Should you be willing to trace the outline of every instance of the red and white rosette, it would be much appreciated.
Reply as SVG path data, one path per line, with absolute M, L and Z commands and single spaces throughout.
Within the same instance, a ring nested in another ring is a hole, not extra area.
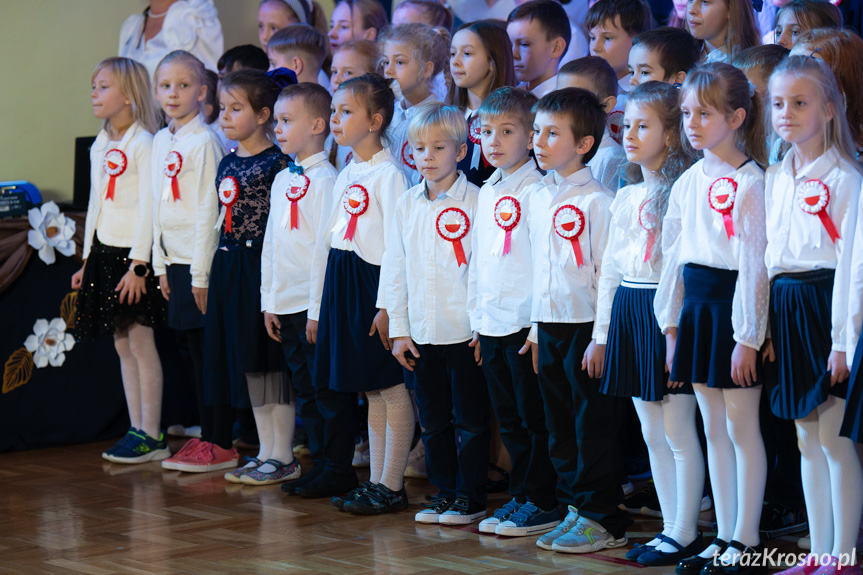
M 441 211 L 436 220 L 436 229 L 441 238 L 452 243 L 456 258 L 459 268 L 462 264 L 467 265 L 465 254 L 461 241 L 469 231 L 470 227 L 470 221 L 467 215 L 462 209 L 451 207 Z
M 821 181 L 816 179 L 805 181 L 798 189 L 797 194 L 797 200 L 799 205 L 803 211 L 809 214 L 818 216 L 831 239 L 834 245 L 840 236 L 836 227 L 826 210 L 830 201 L 830 192 L 828 186 Z
M 654 214 L 649 211 L 648 207 L 652 200 L 648 199 L 641 204 L 638 215 L 638 223 L 647 233 L 648 237 L 645 251 L 644 262 L 647 262 L 651 257 L 656 241 L 655 231 L 657 224 Z
M 723 177 L 714 181 L 711 185 L 708 192 L 708 198 L 711 208 L 721 214 L 728 239 L 735 235 L 733 225 L 732 212 L 736 198 L 737 190 L 737 183 L 734 179 L 727 177 Z
M 417 169 L 413 156 L 412 150 L 407 140 L 403 145 L 401 152 L 401 158 L 404 164 L 408 167 L 414 170 L 418 170 Z
M 164 171 L 165 176 L 171 178 L 171 186 L 174 202 L 180 199 L 179 185 L 177 177 L 182 167 L 183 161 L 182 155 L 178 152 L 170 151 L 165 160 Z
M 511 236 L 512 232 L 518 224 L 521 218 L 521 209 L 519 201 L 515 197 L 506 195 L 500 198 L 495 205 L 494 210 L 494 215 L 495 223 L 504 231 L 505 235 L 502 255 L 506 255 L 510 253 L 511 249 Z
M 609 130 L 612 137 L 618 144 L 622 144 L 623 132 L 622 128 L 624 116 L 623 111 L 615 110 L 608 114 L 608 120 Z
M 357 221 L 358 217 L 365 213 L 369 205 L 369 194 L 365 187 L 359 184 L 355 184 L 348 187 L 345 192 L 343 198 L 343 206 L 345 210 L 350 216 L 346 231 L 343 239 L 352 241 L 356 230 Z
M 352 161 L 353 157 L 353 152 L 351 151 L 349 151 L 345 158 L 345 166 L 347 166 Z
M 232 206 L 237 202 L 239 195 L 239 185 L 237 180 L 231 176 L 227 176 L 221 180 L 218 190 L 219 201 L 225 207 L 225 230 L 228 234 L 232 232 Z
M 584 230 L 585 224 L 585 217 L 582 211 L 578 208 L 570 204 L 566 204 L 559 207 L 556 211 L 553 217 L 553 227 L 556 233 L 562 238 L 570 241 L 578 268 L 584 264 L 583 257 L 579 242 L 579 237 Z
M 282 222 L 282 228 L 287 227 L 288 217 L 290 220 L 290 229 L 298 229 L 299 225 L 299 212 L 298 203 L 307 193 L 310 186 L 310 179 L 304 174 L 294 173 L 287 192 L 286 196 L 290 203 L 288 209 Z
M 115 180 L 126 171 L 128 163 L 127 157 L 123 151 L 115 148 L 107 151 L 103 159 L 102 166 L 104 171 L 109 177 L 109 182 L 107 188 L 106 199 L 113 201 L 115 190 Z
M 470 120 L 468 134 L 469 139 L 475 146 L 471 161 L 471 169 L 477 169 L 479 165 L 479 159 L 481 158 L 484 170 L 489 164 L 483 153 L 481 143 L 481 123 L 479 115 L 477 114 Z

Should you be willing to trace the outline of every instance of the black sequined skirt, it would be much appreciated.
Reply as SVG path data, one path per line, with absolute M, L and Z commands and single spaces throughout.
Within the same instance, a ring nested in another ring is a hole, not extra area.
M 92 340 L 101 336 L 110 335 L 124 330 L 134 323 L 152 327 L 162 326 L 166 321 L 166 302 L 160 292 L 158 282 L 151 272 L 145 279 L 147 293 L 142 295 L 141 299 L 137 304 L 119 303 L 119 292 L 114 291 L 132 262 L 128 258 L 129 248 L 109 246 L 102 243 L 95 237 L 84 271 L 82 285 L 78 293 L 75 332 L 78 341 Z

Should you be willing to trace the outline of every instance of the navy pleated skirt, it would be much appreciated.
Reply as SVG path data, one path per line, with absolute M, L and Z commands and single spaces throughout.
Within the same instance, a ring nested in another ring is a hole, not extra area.
M 840 383 L 831 389 L 830 384 L 831 373 L 826 368 L 832 345 L 831 331 L 832 299 L 835 270 L 824 269 L 800 273 L 780 274 L 773 279 L 771 290 L 770 317 L 771 333 L 777 364 L 766 366 L 765 377 L 772 412 L 778 417 L 786 419 L 802 419 L 825 401 L 830 393 L 844 399 L 848 383 Z
M 616 292 L 613 303 L 606 350 L 605 367 L 600 387 L 600 393 L 620 397 L 634 397 L 647 401 L 661 401 L 665 394 L 693 393 L 691 383 L 686 383 L 683 387 L 671 389 L 667 387 L 668 377 L 664 370 L 666 355 L 666 341 L 656 321 L 653 306 L 656 289 L 655 283 L 641 285 L 624 282 Z
M 733 337 L 732 314 L 732 304 L 738 272 L 734 270 L 723 270 L 696 264 L 685 264 L 683 272 L 685 295 L 680 319 L 675 353 L 670 377 L 672 381 L 706 384 L 709 388 L 737 388 L 731 377 L 731 357 L 736 343 Z
M 204 328 L 204 316 L 197 307 L 192 291 L 190 265 L 172 264 L 166 267 L 166 274 L 170 292 L 167 308 L 168 325 L 172 328 L 178 330 L 187 330 Z
M 365 392 L 388 388 L 404 382 L 403 369 L 391 353 L 384 348 L 378 334 L 368 335 L 373 321 L 378 311 L 376 304 L 380 275 L 380 266 L 369 264 L 352 251 L 331 249 L 328 258 L 319 319 L 313 380 L 318 389 L 331 389 L 343 392 Z
M 844 418 L 840 431 L 840 435 L 851 439 L 859 443 L 863 443 L 863 373 L 861 373 L 861 361 L 863 361 L 863 342 L 859 342 L 854 355 L 853 364 L 848 384 L 846 407 Z

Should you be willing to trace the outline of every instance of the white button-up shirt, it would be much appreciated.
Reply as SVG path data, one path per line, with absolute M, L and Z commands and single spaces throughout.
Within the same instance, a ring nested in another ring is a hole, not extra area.
M 369 264 L 381 267 L 385 251 L 387 232 L 391 223 L 396 201 L 409 187 L 408 178 L 388 149 L 384 148 L 368 161 L 360 162 L 356 156 L 339 174 L 334 185 L 334 203 L 321 239 L 316 245 L 313 257 L 311 281 L 310 303 L 308 313 L 309 319 L 318 321 L 329 249 L 352 251 Z M 365 212 L 357 217 L 353 241 L 344 239 L 351 216 L 344 208 L 344 196 L 349 187 L 356 184 L 363 186 L 368 194 L 368 206 Z M 384 283 L 380 282 L 376 305 L 380 309 L 386 309 Z
M 109 246 L 130 248 L 129 259 L 150 262 L 153 239 L 153 207 L 151 183 L 151 169 L 152 135 L 137 122 L 130 126 L 120 141 L 111 141 L 106 131 L 101 130 L 91 148 L 90 153 L 91 186 L 85 228 L 83 259 L 88 258 L 96 233 L 101 242 Z M 103 163 L 106 153 L 114 148 L 124 152 L 126 159 L 126 170 L 115 178 L 115 190 L 113 200 L 105 199 L 110 178 L 103 168 Z
M 852 257 L 850 267 L 850 281 L 846 328 L 846 360 L 850 368 L 863 327 L 863 218 L 858 217 L 853 243 Z M 860 190 L 857 206 L 858 216 L 863 208 L 863 189 Z
M 770 279 L 781 273 L 795 273 L 821 269 L 836 269 L 832 301 L 832 349 L 846 352 L 845 329 L 848 316 L 849 276 L 851 268 L 852 244 L 858 216 L 857 209 L 863 175 L 832 148 L 809 165 L 801 167 L 792 149 L 781 162 L 768 168 L 765 179 L 765 203 L 767 214 L 767 246 L 765 261 Z M 834 245 L 819 216 L 804 212 L 799 204 L 798 194 L 802 185 L 809 180 L 819 180 L 829 188 L 829 202 L 824 210 L 833 222 L 840 237 Z
M 556 89 L 557 74 L 537 85 L 534 89 L 528 89 L 528 82 L 520 82 L 517 87 L 530 92 L 539 99 Z
M 292 202 L 286 197 L 292 186 L 301 186 L 306 180 L 289 169 L 282 170 L 276 177 L 271 190 L 270 207 L 262 250 L 261 271 L 261 310 L 279 315 L 299 313 L 308 309 L 310 298 L 310 284 L 312 260 L 316 244 L 322 240 L 325 220 L 331 214 L 335 203 L 334 186 L 338 173 L 328 160 L 326 152 L 322 151 L 299 162 L 309 180 L 309 187 L 304 196 L 296 202 L 297 228 L 291 230 L 291 216 Z
M 606 128 L 601 141 L 599 148 L 594 156 L 587 164 L 595 178 L 613 192 L 617 191 L 620 186 L 620 180 L 624 175 L 623 171 L 628 162 L 623 148 L 612 136 L 608 128 Z
M 515 333 L 530 326 L 532 295 L 532 259 L 527 221 L 530 201 L 527 188 L 541 180 L 542 174 L 531 157 L 527 162 L 508 176 L 500 169 L 496 170 L 480 189 L 474 227 L 471 233 L 472 241 L 473 262 L 469 271 L 468 301 L 474 302 L 474 308 L 469 310 L 472 330 L 486 336 L 501 337 Z M 494 211 L 496 204 L 504 196 L 512 196 L 521 204 L 520 220 L 511 233 L 511 252 L 503 256 L 505 232 L 496 224 Z
M 738 271 L 732 310 L 732 321 L 735 342 L 760 350 L 766 333 L 768 314 L 769 283 L 764 260 L 766 245 L 766 219 L 764 201 L 764 172 L 752 161 L 748 161 L 739 168 L 722 176 L 733 179 L 737 184 L 737 194 L 732 209 L 734 234 L 729 241 L 723 221 L 723 216 L 711 207 L 708 198 L 709 187 L 719 178 L 706 175 L 703 169 L 704 159 L 690 167 L 675 183 L 669 198 L 667 212 L 663 220 L 662 243 L 663 267 L 654 305 L 658 323 L 663 332 L 678 325 L 684 297 L 682 272 L 684 264 L 691 263 L 719 269 Z
M 595 318 L 596 287 L 611 219 L 609 208 L 612 202 L 611 192 L 592 176 L 590 168 L 585 167 L 565 178 L 553 171 L 526 191 L 531 197 L 528 220 L 533 259 L 533 296 L 531 321 L 535 322 L 572 324 L 592 322 Z M 564 206 L 573 206 L 582 212 L 584 217 L 583 228 L 576 240 L 582 255 L 583 266 L 578 265 L 572 241 L 557 234 L 554 222 L 555 213 Z
M 594 331 L 594 336 L 598 344 L 605 344 L 607 340 L 613 302 L 617 290 L 624 279 L 658 283 L 661 269 L 660 247 L 660 237 L 655 236 L 650 259 L 644 262 L 649 237 L 648 232 L 638 221 L 642 206 L 648 198 L 655 183 L 647 183 L 643 182 L 622 188 L 617 193 L 610 207 L 611 221 L 608 241 L 604 253 L 597 291 L 597 310 Z
M 472 335 L 467 309 L 473 305 L 467 298 L 468 272 L 471 259 L 471 242 L 479 189 L 468 182 L 465 174 L 459 174 L 458 179 L 446 193 L 430 201 L 425 182 L 415 186 L 399 198 L 388 239 L 386 255 L 386 282 L 390 338 L 410 336 L 417 344 L 445 345 L 469 341 Z M 451 225 L 456 235 L 466 230 L 466 234 L 458 240 L 465 257 L 466 264 L 459 265 L 456 256 L 455 243 L 443 237 L 438 228 L 438 219 L 444 211 L 451 208 L 460 209 L 466 218 L 452 210 L 443 215 L 440 226 Z
M 190 265 L 193 287 L 207 288 L 213 256 L 218 245 L 219 230 L 214 229 L 219 213 L 215 181 L 219 163 L 226 153 L 217 135 L 204 122 L 200 113 L 173 135 L 168 127 L 161 130 L 154 136 L 151 160 L 153 200 L 153 267 L 156 275 L 164 275 L 168 264 Z M 181 167 L 176 176 L 180 199 L 174 200 L 172 189 L 172 178 L 166 175 L 166 162 L 171 151 L 181 155 Z
M 419 107 L 427 103 L 439 101 L 436 94 L 432 94 L 413 107 L 403 98 L 395 104 L 392 122 L 387 131 L 387 138 L 388 146 L 393 156 L 402 166 L 410 181 L 411 187 L 419 184 L 422 179 L 420 172 L 416 169 L 412 157 L 412 150 L 408 141 L 408 126 Z

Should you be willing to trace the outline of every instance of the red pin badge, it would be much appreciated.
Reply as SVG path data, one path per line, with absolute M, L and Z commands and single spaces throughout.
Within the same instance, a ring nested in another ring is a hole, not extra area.
M 647 233 L 648 237 L 645 251 L 644 262 L 647 262 L 651 257 L 654 247 L 656 238 L 655 237 L 656 219 L 655 214 L 649 211 L 648 206 L 652 200 L 648 199 L 643 202 L 640 207 L 638 217 L 638 223 Z
M 520 203 L 517 199 L 511 196 L 503 196 L 497 202 L 494 208 L 494 218 L 496 223 L 505 233 L 505 237 L 503 249 L 503 256 L 509 254 L 511 249 L 511 234 L 520 221 L 521 213 Z
M 106 195 L 106 199 L 113 201 L 115 190 L 115 180 L 126 171 L 128 163 L 127 157 L 123 151 L 115 148 L 107 151 L 103 159 L 102 165 L 104 172 L 110 176 Z
M 226 207 L 225 226 L 225 230 L 228 234 L 232 232 L 232 206 L 237 202 L 239 194 L 239 185 L 236 179 L 231 176 L 226 176 L 220 183 L 218 190 L 219 200 Z
M 578 268 L 584 264 L 579 241 L 579 237 L 583 231 L 585 226 L 585 218 L 583 212 L 578 208 L 570 204 L 566 204 L 558 208 L 553 217 L 553 226 L 556 233 L 562 238 L 570 241 L 576 260 Z
M 401 151 L 401 155 L 403 163 L 410 168 L 414 170 L 417 170 L 413 155 L 412 150 L 408 142 L 406 141 L 403 146 Z
M 306 195 L 310 186 L 310 179 L 304 174 L 294 173 L 290 186 L 286 193 L 286 197 L 290 202 L 289 211 L 290 209 L 290 229 L 298 229 L 298 201 Z
M 479 115 L 477 114 L 470 120 L 468 134 L 469 140 L 476 145 L 480 147 L 481 157 L 484 169 L 488 167 L 489 163 L 485 157 L 481 145 L 481 123 Z
M 819 180 L 814 179 L 804 182 L 799 188 L 797 194 L 798 203 L 802 210 L 809 214 L 818 216 L 834 245 L 840 236 L 832 220 L 826 210 L 829 204 L 830 198 L 830 192 L 828 186 Z
M 468 232 L 470 228 L 470 221 L 466 213 L 459 208 L 451 207 L 441 211 L 436 220 L 436 229 L 441 238 L 452 243 L 458 265 L 467 264 L 463 247 L 461 241 Z
M 722 177 L 713 182 L 710 187 L 708 193 L 708 199 L 711 207 L 716 211 L 722 215 L 724 225 L 728 239 L 735 235 L 733 225 L 732 211 L 736 199 L 737 187 L 737 183 L 734 179 L 727 177 Z
M 345 164 L 346 166 L 352 161 L 353 157 L 353 152 L 351 151 L 349 151 L 345 158 Z
M 343 206 L 346 212 L 351 216 L 344 236 L 345 240 L 353 241 L 354 234 L 355 234 L 358 217 L 365 213 L 369 205 L 369 194 L 365 187 L 359 184 L 355 184 L 348 187 L 344 193 L 343 202 Z
M 181 153 L 172 150 L 167 156 L 165 161 L 164 172 L 165 176 L 171 178 L 171 184 L 174 202 L 180 199 L 179 185 L 177 177 L 182 167 L 183 159 Z
M 622 128 L 624 113 L 619 110 L 613 110 L 608 116 L 608 120 L 609 130 L 612 137 L 618 144 L 622 144 L 623 133 Z

